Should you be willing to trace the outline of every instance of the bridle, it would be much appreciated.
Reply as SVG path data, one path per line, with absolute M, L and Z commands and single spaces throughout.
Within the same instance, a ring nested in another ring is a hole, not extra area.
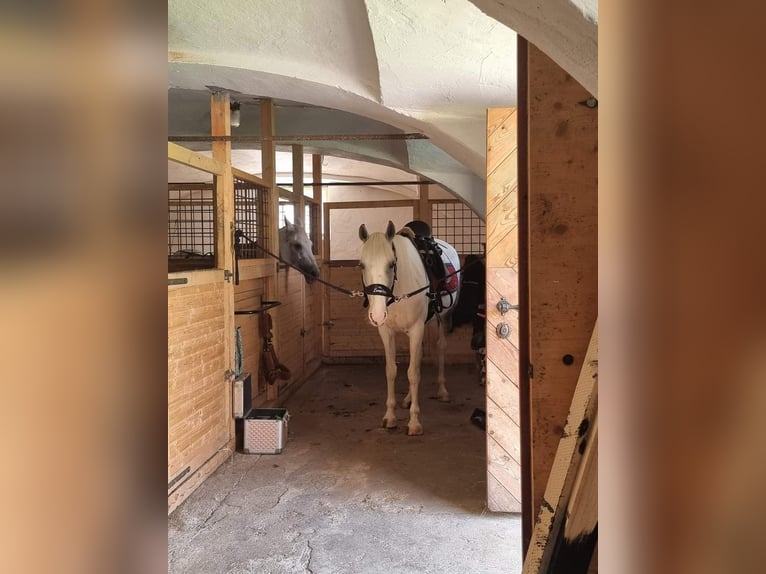
M 391 247 L 394 253 L 393 270 L 393 279 L 390 286 L 378 283 L 367 285 L 364 282 L 364 274 L 362 271 L 362 281 L 364 298 L 363 307 L 367 308 L 369 305 L 368 295 L 378 295 L 387 297 L 386 306 L 387 307 L 400 300 L 409 296 L 397 298 L 393 292 L 397 277 L 397 259 L 395 246 L 391 242 Z

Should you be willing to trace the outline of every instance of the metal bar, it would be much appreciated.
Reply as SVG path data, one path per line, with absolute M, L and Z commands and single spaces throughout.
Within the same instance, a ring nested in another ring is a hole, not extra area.
M 303 186 L 314 186 L 321 185 L 322 187 L 337 186 L 359 186 L 382 185 L 416 185 L 424 183 L 431 184 L 436 182 L 425 180 L 414 180 L 410 181 L 362 181 L 356 182 L 352 181 L 340 182 L 323 182 L 319 184 L 316 184 L 312 182 L 304 182 Z M 284 182 L 276 184 L 279 186 L 293 186 L 293 182 Z
M 381 140 L 406 140 L 429 139 L 427 135 L 420 133 L 391 133 L 389 134 L 306 134 L 263 136 L 251 136 L 239 135 L 233 136 L 183 135 L 174 135 L 168 136 L 168 142 L 219 142 L 226 141 L 230 142 L 257 143 L 262 141 L 281 142 L 314 141 L 350 141 Z

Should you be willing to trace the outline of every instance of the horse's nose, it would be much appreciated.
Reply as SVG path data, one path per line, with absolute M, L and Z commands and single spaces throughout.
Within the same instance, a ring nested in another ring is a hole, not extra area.
M 384 324 L 386 320 L 387 316 L 387 311 L 384 311 L 381 319 L 378 322 L 374 317 L 372 312 L 368 313 L 368 317 L 372 325 L 377 327 Z

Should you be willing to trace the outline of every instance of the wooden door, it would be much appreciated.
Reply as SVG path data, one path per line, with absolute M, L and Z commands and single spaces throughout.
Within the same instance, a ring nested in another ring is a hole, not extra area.
M 502 314 L 496 306 L 502 297 L 512 306 L 519 306 L 518 176 L 517 147 L 517 110 L 513 108 L 488 109 L 487 136 L 487 359 L 486 396 L 487 489 L 488 507 L 491 511 L 521 512 L 521 452 L 519 395 L 520 373 L 519 332 L 519 310 L 514 308 Z M 510 329 L 507 338 L 499 336 L 496 329 L 503 323 Z
M 231 387 L 227 382 L 225 373 L 229 368 L 228 353 L 230 333 L 226 305 L 226 294 L 230 287 L 224 280 L 224 271 L 220 269 L 168 274 L 168 512 L 172 511 L 192 490 L 229 455 L 225 449 L 233 447 L 232 438 Z

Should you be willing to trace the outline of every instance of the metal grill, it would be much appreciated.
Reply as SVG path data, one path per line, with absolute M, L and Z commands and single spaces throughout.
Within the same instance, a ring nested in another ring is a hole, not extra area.
M 213 184 L 203 183 L 168 183 L 168 246 L 169 270 L 215 267 L 215 192 Z
M 254 240 L 260 245 L 268 246 L 268 237 L 266 220 L 268 188 L 239 178 L 234 177 L 234 194 L 235 224 L 236 228 L 244 232 L 246 236 Z M 264 258 L 265 254 L 253 245 L 245 244 L 240 246 L 239 258 L 246 259 Z
M 483 255 L 486 238 L 486 225 L 469 207 L 458 201 L 450 202 L 434 202 L 431 207 L 432 217 L 432 232 L 433 236 L 443 240 L 453 246 L 460 255 L 474 254 Z

